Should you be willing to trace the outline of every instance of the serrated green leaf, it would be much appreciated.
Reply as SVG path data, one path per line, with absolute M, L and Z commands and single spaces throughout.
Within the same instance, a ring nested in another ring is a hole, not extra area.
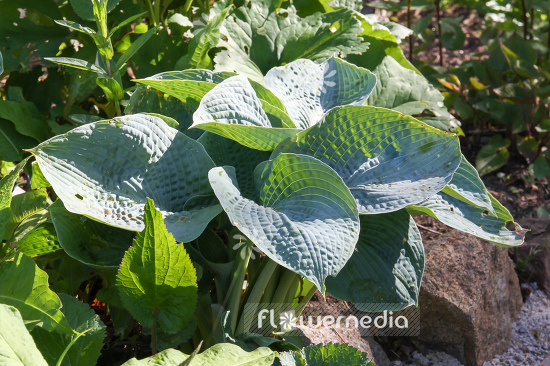
M 16 308 L 11 306 L 0 304 L 0 359 L 4 366 L 48 366 L 46 361 L 36 346 L 31 336 L 26 328 L 20 313 Z
M 458 199 L 487 210 L 496 215 L 491 202 L 488 192 L 480 178 L 478 173 L 475 169 L 466 159 L 462 154 L 461 162 L 452 179 L 443 190 L 443 192 Z
M 29 218 L 33 215 L 42 210 L 45 210 L 47 205 L 47 194 L 46 189 L 43 188 L 38 190 L 27 192 L 14 196 L 10 205 L 11 211 L 11 216 L 7 221 L 4 228 L 4 234 L 3 239 L 7 240 L 11 238 L 14 234 L 15 229 L 25 220 Z
M 514 222 L 508 210 L 489 194 L 496 216 L 493 215 L 485 209 L 476 207 L 453 197 L 443 192 L 440 192 L 429 199 L 421 203 L 407 208 L 411 214 L 427 214 L 452 227 L 504 247 L 517 246 L 523 243 L 526 231 L 518 224 Z
M 326 277 L 338 273 L 352 254 L 359 234 L 359 223 L 356 205 L 349 191 L 339 176 L 331 169 L 317 159 L 302 155 L 290 154 L 281 154 L 275 159 L 258 165 L 255 174 L 261 205 L 243 197 L 230 177 L 231 169 L 221 167 L 212 169 L 209 174 L 209 180 L 217 196 L 233 224 L 273 260 L 279 264 L 309 279 L 324 293 L 325 287 L 324 282 Z
M 257 96 L 246 76 L 233 76 L 217 85 L 203 97 L 198 108 L 193 116 L 194 123 L 191 128 L 195 127 L 209 131 L 234 140 L 245 146 L 258 150 L 269 151 L 274 149 L 278 143 L 291 136 L 295 136 L 296 129 L 285 128 L 282 120 L 270 119 L 263 109 L 262 102 Z M 272 121 L 278 123 L 272 126 Z
M 207 180 L 207 171 L 215 165 L 201 144 L 187 137 L 168 125 L 160 118 L 151 115 L 137 114 L 89 124 L 78 127 L 63 135 L 57 136 L 39 145 L 31 151 L 35 155 L 43 173 L 63 202 L 68 211 L 88 216 L 112 226 L 137 232 L 144 228 L 142 218 L 146 197 L 154 198 L 164 217 L 169 230 L 178 241 L 187 242 L 197 238 L 211 219 L 221 212 L 221 206 L 216 202 L 203 199 L 213 195 Z
M 23 237 L 23 239 L 17 243 L 16 250 L 32 258 L 39 257 L 43 258 L 47 256 L 49 259 L 55 255 L 62 254 L 63 250 L 59 244 L 55 228 L 52 223 L 47 222 L 39 226 Z
M 435 129 L 413 118 L 387 109 L 365 106 L 345 106 L 335 108 L 328 112 L 321 122 L 298 134 L 294 141 L 285 141 L 278 146 L 273 154 L 288 152 L 313 156 L 327 164 L 341 176 L 356 200 L 360 213 L 375 214 L 396 211 L 411 204 L 421 202 L 444 188 L 451 179 L 461 160 L 459 142 L 455 135 Z
M 377 215 L 360 215 L 360 222 L 361 230 L 356 250 L 350 259 L 336 277 L 327 277 L 327 291 L 332 295 L 342 300 L 353 302 L 358 309 L 362 310 L 362 304 L 382 303 L 387 304 L 388 310 L 399 310 L 417 304 L 424 267 L 424 250 L 420 234 L 412 217 L 404 209 L 396 212 Z
M 101 223 L 67 211 L 59 199 L 49 209 L 52 221 L 58 236 L 59 244 L 69 256 L 87 265 L 103 269 L 116 268 L 120 265 L 122 258 L 134 239 L 135 233 L 110 226 Z
M 24 167 L 29 158 L 27 158 L 22 161 L 6 176 L 0 180 L 0 239 L 4 237 L 5 228 L 10 219 L 12 215 L 11 207 L 12 197 L 12 193 L 13 187 L 19 175 L 20 170 Z
M 323 114 L 332 108 L 337 106 L 353 104 L 361 105 L 366 101 L 376 85 L 376 77 L 369 71 L 336 58 L 332 57 L 330 59 L 318 65 L 311 61 L 305 59 L 297 60 L 287 65 L 271 69 L 266 75 L 264 80 L 266 87 L 279 97 L 297 127 L 303 129 L 307 128 L 315 124 L 322 118 Z
M 78 333 L 86 332 L 84 336 L 79 337 L 70 347 L 60 366 L 83 365 L 94 365 L 99 357 L 105 335 L 105 325 L 88 305 L 67 294 L 59 294 L 62 304 L 62 311 L 71 327 Z M 39 328 L 35 328 L 31 334 L 39 350 L 51 366 L 57 363 L 63 352 L 77 336 L 76 334 L 61 334 L 49 332 Z
M 434 127 L 447 131 L 453 131 L 460 125 L 449 113 L 443 103 L 444 99 L 443 95 L 435 88 L 421 75 L 400 65 L 393 57 L 386 56 L 373 72 L 378 77 L 378 82 L 367 102 L 369 105 L 392 109 L 411 116 L 422 114 L 425 110 L 429 110 L 437 117 L 443 117 L 438 123 L 431 123 L 430 120 L 425 121 Z
M 32 259 L 21 253 L 17 253 L 13 261 L 2 263 L 0 266 L 0 299 L 0 303 L 15 306 L 20 312 L 22 317 L 27 323 L 27 328 L 31 331 L 35 326 L 39 326 L 47 330 L 52 332 L 72 334 L 73 332 L 66 319 L 59 309 L 61 308 L 61 303 L 57 295 L 49 289 L 47 274 L 38 267 Z
M 182 245 L 177 245 L 172 235 L 166 230 L 161 213 L 156 210 L 153 201 L 148 199 L 144 214 L 145 228 L 136 238 L 132 246 L 127 252 L 124 257 L 117 276 L 117 286 L 120 291 L 121 298 L 125 306 L 136 319 L 146 327 L 151 327 L 155 324 L 159 325 L 162 330 L 169 332 L 175 332 L 184 328 L 193 315 L 197 301 L 197 280 L 195 270 L 187 253 Z
M 303 365 L 312 366 L 338 366 L 342 365 L 353 366 L 375 366 L 369 359 L 367 354 L 359 351 L 355 348 L 346 344 L 337 344 L 329 343 L 325 345 L 321 344 L 308 346 L 299 352 L 294 352 L 295 356 L 289 360 L 284 357 L 280 359 L 282 366 L 290 366 L 301 365 L 304 361 Z

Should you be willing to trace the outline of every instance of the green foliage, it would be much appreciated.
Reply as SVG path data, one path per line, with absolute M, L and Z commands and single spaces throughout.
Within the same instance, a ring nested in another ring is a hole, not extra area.
M 13 365 L 34 366 L 46 366 L 48 364 L 36 346 L 31 336 L 28 332 L 21 316 L 17 308 L 8 305 L 0 304 L 0 337 L 2 341 L 0 344 L 0 358 L 5 366 L 9 366 Z
M 502 44 L 489 44 L 490 60 L 437 76 L 448 90 L 443 96 L 402 54 L 399 43 L 412 32 L 401 25 L 360 14 L 361 1 L 221 1 L 210 6 L 209 1 L 74 0 L 63 2 L 24 0 L 21 14 L 13 3 L 0 2 L 0 11 L 9 20 L 0 25 L 8 41 L 1 49 L 8 80 L 0 96 L 0 220 L 0 304 L 3 313 L 0 322 L 12 322 L 17 335 L 26 339 L 36 364 L 95 364 L 107 329 L 87 304 L 105 302 L 105 310 L 94 310 L 111 321 L 115 334 L 129 344 L 142 335 L 151 337 L 152 358 L 124 360 L 126 365 L 238 365 L 310 365 L 371 364 L 365 355 L 346 345 L 311 346 L 302 350 L 298 340 L 279 333 L 266 337 L 254 334 L 244 308 L 257 303 L 292 303 L 298 316 L 317 289 L 360 306 L 377 301 L 388 311 L 417 304 L 424 267 L 424 249 L 412 214 L 428 214 L 453 227 L 503 246 L 521 245 L 525 232 L 487 191 L 476 170 L 462 156 L 456 134 L 460 123 L 446 110 L 449 105 L 464 119 L 487 117 L 503 120 L 508 129 L 522 138 L 492 138 L 475 165 L 483 175 L 503 162 L 502 156 L 517 147 L 538 179 L 550 174 L 548 140 L 546 66 L 534 66 L 542 47 L 512 35 Z M 463 41 L 458 19 L 441 20 L 443 45 L 457 49 Z M 25 192 L 12 198 L 12 190 L 20 172 L 27 182 Z M 25 360 L 16 339 L 10 338 L 7 355 Z M 516 121 L 535 102 L 528 124 Z M 429 9 L 433 3 L 413 0 L 414 9 Z M 24 170 L 28 151 L 37 162 Z M 30 69 L 37 55 L 47 62 Z M 509 79 L 498 85 L 500 75 Z
M 155 209 L 153 200 L 148 200 L 145 208 L 144 217 L 145 229 L 137 235 L 132 246 L 124 256 L 117 277 L 117 284 L 122 301 L 131 314 L 143 325 L 149 327 L 158 327 L 167 332 L 175 332 L 182 329 L 189 321 L 193 315 L 197 299 L 196 274 L 190 259 L 182 245 L 177 245 L 172 235 L 167 231 L 160 212 Z

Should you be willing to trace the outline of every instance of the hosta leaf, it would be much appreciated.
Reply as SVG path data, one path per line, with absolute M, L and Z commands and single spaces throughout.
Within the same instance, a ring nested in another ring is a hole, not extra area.
M 520 225 L 514 222 L 508 210 L 489 194 L 496 216 L 494 216 L 487 210 L 483 208 L 479 208 L 449 195 L 443 192 L 440 192 L 429 199 L 421 203 L 407 208 L 411 214 L 427 214 L 437 219 L 447 225 L 454 228 L 476 236 L 483 239 L 505 247 L 522 245 L 524 239 L 526 230 L 522 229 Z
M 12 193 L 13 187 L 16 181 L 19 176 L 19 172 L 25 165 L 28 159 L 27 157 L 17 165 L 10 173 L 0 180 L 0 239 L 4 237 L 5 228 L 12 215 L 12 212 L 10 207 L 12 200 Z
M 458 168 L 455 172 L 452 179 L 444 189 L 443 192 L 452 196 L 458 199 L 482 208 L 486 209 L 496 215 L 492 205 L 488 192 L 480 178 L 478 173 L 463 155 L 461 162 Z
M 345 266 L 336 277 L 328 277 L 327 282 L 327 291 L 337 298 L 355 303 L 358 309 L 362 309 L 362 304 L 385 303 L 392 310 L 397 310 L 417 304 L 419 291 L 424 268 L 424 251 L 420 234 L 411 216 L 404 209 L 396 212 L 377 215 L 360 215 L 361 230 L 356 250 Z
M 85 216 L 72 213 L 66 210 L 61 201 L 57 200 L 49 209 L 53 224 L 57 233 L 59 244 L 69 256 L 87 265 L 102 268 L 118 268 L 126 251 L 130 246 L 135 235 L 135 232 L 120 229 L 89 219 Z
M 11 306 L 0 304 L 0 360 L 3 366 L 48 366 L 46 361 L 36 346 L 31 336 L 25 326 L 22 318 L 17 308 Z
M 61 303 L 57 295 L 49 289 L 47 274 L 37 266 L 33 260 L 22 253 L 18 253 L 13 261 L 7 262 L 0 265 L 0 284 L 0 303 L 14 306 L 18 309 L 26 323 L 29 330 L 38 325 L 48 331 L 71 334 L 73 331 L 68 324 L 66 319 L 60 311 Z
M 455 135 L 432 128 L 413 118 L 387 109 L 364 106 L 346 106 L 335 108 L 328 112 L 320 123 L 298 134 L 295 141 L 284 141 L 273 153 L 288 152 L 313 156 L 326 163 L 341 176 L 356 200 L 360 213 L 375 214 L 396 211 L 411 204 L 421 202 L 444 188 L 451 179 L 461 160 L 461 156 L 458 139 Z
M 4 239 L 9 240 L 14 234 L 15 229 L 19 227 L 22 222 L 38 212 L 46 209 L 47 201 L 47 193 L 45 188 L 28 192 L 27 192 L 14 196 L 11 203 L 11 217 L 7 221 L 5 226 Z
M 25 101 L 0 100 L 0 118 L 2 118 L 10 121 L 14 124 L 15 128 L 20 134 L 34 138 L 38 141 L 42 141 L 48 137 L 48 131 L 46 122 L 38 118 L 41 115 L 36 111 L 36 107 L 32 103 Z
M 37 257 L 42 257 L 46 256 L 51 257 L 56 254 L 62 254 L 63 250 L 60 245 L 57 236 L 54 225 L 48 222 L 39 226 L 33 230 L 17 243 L 17 250 L 32 258 Z
M 262 102 L 256 95 L 255 91 L 245 76 L 234 76 L 222 82 L 205 95 L 201 101 L 200 105 L 193 116 L 194 123 L 190 128 L 197 127 L 234 140 L 250 148 L 267 151 L 274 149 L 278 143 L 290 136 L 294 136 L 297 131 L 284 125 L 282 120 L 270 119 L 263 109 Z M 272 126 L 272 121 L 278 123 Z
M 141 84 L 147 85 L 176 98 L 189 105 L 191 108 L 196 109 L 203 96 L 217 84 L 234 75 L 233 73 L 219 72 L 215 72 L 208 70 L 186 70 L 182 71 L 173 71 L 165 72 L 143 79 L 133 80 Z
M 202 144 L 207 152 L 212 158 L 217 166 L 234 166 L 236 173 L 236 177 L 241 194 L 247 198 L 254 199 L 257 195 L 253 175 L 255 167 L 261 162 L 269 160 L 270 154 L 269 152 L 255 150 L 242 145 L 234 141 L 206 131 L 197 141 Z
M 227 36 L 227 40 L 220 41 L 219 46 L 227 49 L 217 54 L 215 58 L 216 70 L 236 72 L 246 75 L 257 81 L 261 81 L 262 75 L 274 66 L 283 65 L 301 58 L 307 58 L 317 62 L 322 62 L 335 55 L 340 55 L 344 56 L 349 53 L 362 53 L 368 48 L 368 44 L 362 43 L 362 39 L 356 35 L 361 32 L 360 22 L 355 19 L 353 11 L 346 9 L 340 9 L 326 14 L 316 13 L 301 19 L 296 13 L 296 9 L 292 5 L 285 9 L 279 9 L 270 2 L 251 1 L 243 7 L 235 9 L 226 17 L 222 31 Z
M 125 306 L 136 319 L 145 327 L 151 327 L 155 324 L 159 325 L 161 329 L 167 332 L 175 332 L 184 328 L 193 315 L 197 301 L 197 280 L 195 270 L 183 245 L 177 245 L 173 237 L 166 229 L 160 212 L 155 209 L 153 200 L 148 200 L 144 213 L 145 229 L 137 235 L 132 246 L 125 254 L 117 276 L 117 286 L 120 291 L 121 298 Z
M 355 66 L 337 58 L 332 57 L 320 65 L 305 59 L 297 60 L 287 65 L 271 69 L 266 75 L 264 80 L 265 84 L 276 96 L 280 98 L 297 127 L 304 129 L 316 124 L 322 117 L 325 112 L 336 106 L 355 104 L 360 105 L 364 103 L 376 85 L 376 77 L 370 71 Z
M 359 234 L 359 224 L 356 206 L 352 196 L 340 177 L 330 168 L 316 159 L 302 155 L 290 154 L 281 154 L 275 159 L 261 164 L 255 169 L 256 184 L 258 188 L 261 205 L 243 197 L 230 177 L 230 169 L 220 167 L 212 169 L 209 174 L 209 180 L 217 196 L 233 224 L 275 262 L 309 279 L 324 293 L 325 287 L 324 282 L 326 277 L 338 273 L 352 254 Z
M 66 366 L 77 365 L 94 365 L 99 357 L 105 335 L 105 325 L 88 305 L 69 295 L 63 293 L 59 295 L 63 306 L 61 310 L 67 319 L 70 326 L 77 332 L 86 332 L 84 336 L 79 337 L 70 347 L 61 364 Z M 50 365 L 56 364 L 65 349 L 77 335 L 52 333 L 36 327 L 31 334 L 38 348 Z
M 373 72 L 378 77 L 378 82 L 372 94 L 369 98 L 368 103 L 370 105 L 392 109 L 408 115 L 419 115 L 427 110 L 433 113 L 437 117 L 442 117 L 444 122 L 440 120 L 426 120 L 426 123 L 445 131 L 454 131 L 459 125 L 452 115 L 449 114 L 443 103 L 444 99 L 443 95 L 435 88 L 427 82 L 426 78 L 412 70 L 406 68 L 402 66 L 391 56 L 386 56 Z M 433 123 L 429 121 L 438 122 Z
M 251 352 L 246 352 L 237 345 L 226 343 L 217 344 L 194 356 L 191 363 L 184 362 L 190 357 L 174 349 L 168 349 L 148 358 L 140 360 L 133 358 L 122 365 L 124 366 L 198 366 L 211 366 L 215 365 L 236 366 L 270 366 L 274 363 L 275 352 L 266 347 L 261 347 Z
M 206 177 L 207 172 L 214 164 L 201 145 L 168 125 L 159 117 L 139 114 L 92 123 L 78 127 L 65 134 L 57 136 L 39 145 L 31 151 L 35 156 L 45 177 L 49 181 L 68 211 L 84 215 L 113 226 L 138 232 L 144 227 L 142 218 L 146 197 L 153 198 L 164 216 L 169 230 L 179 241 L 188 242 L 199 236 L 210 220 L 222 210 L 217 203 L 196 205 L 193 200 L 213 194 Z

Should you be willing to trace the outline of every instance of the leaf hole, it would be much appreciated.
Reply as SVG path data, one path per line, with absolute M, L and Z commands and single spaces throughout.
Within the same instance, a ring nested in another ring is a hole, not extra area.
M 512 231 L 514 231 L 516 228 L 516 226 L 514 222 L 512 221 L 507 221 L 505 226 L 507 230 Z
M 80 200 L 83 200 L 84 197 L 83 196 L 79 194 L 75 194 L 75 197 Z

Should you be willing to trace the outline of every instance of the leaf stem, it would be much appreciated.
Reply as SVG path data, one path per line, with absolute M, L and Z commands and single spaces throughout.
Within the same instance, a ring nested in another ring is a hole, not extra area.
M 233 279 L 230 286 L 228 294 L 227 303 L 227 310 L 229 310 L 229 322 L 232 335 L 234 335 L 236 330 L 242 292 L 246 271 L 252 250 L 246 246 L 240 253 L 243 254 L 243 260 L 239 262 L 238 266 L 234 273 Z
M 154 318 L 154 322 L 153 322 L 151 339 L 152 347 L 152 354 L 154 355 L 158 353 L 157 348 L 157 319 L 158 309 L 154 309 L 153 314 Z
M 149 18 L 152 19 L 153 23 L 153 26 L 157 26 L 157 23 L 155 17 L 155 13 L 153 7 L 151 3 L 151 0 L 145 0 L 145 2 L 147 6 L 149 13 Z
M 183 12 L 181 12 L 185 15 L 187 14 L 192 4 L 193 0 L 186 0 L 186 2 L 183 7 Z
M 91 330 L 94 328 L 90 328 L 80 333 L 77 333 L 77 336 L 71 340 L 71 341 L 67 347 L 66 347 L 58 360 L 56 364 L 56 366 L 60 366 L 61 365 L 64 358 L 68 352 L 69 350 L 73 345 L 80 337 L 86 335 L 84 334 Z

